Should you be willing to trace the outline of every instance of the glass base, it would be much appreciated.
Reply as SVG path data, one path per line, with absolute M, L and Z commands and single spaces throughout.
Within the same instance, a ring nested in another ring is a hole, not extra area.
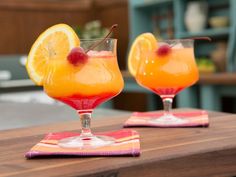
M 86 137 L 82 136 L 77 136 L 63 139 L 59 141 L 58 145 L 63 148 L 74 148 L 87 149 L 91 149 L 100 147 L 110 145 L 114 143 L 115 143 L 115 139 L 113 137 L 105 136 L 95 136 L 93 135 L 91 136 Z
M 188 123 L 188 120 L 180 118 L 181 117 L 177 117 L 171 114 L 167 114 L 165 115 L 164 115 L 155 119 L 151 119 L 150 122 L 151 123 L 152 123 L 165 126 L 176 126 Z

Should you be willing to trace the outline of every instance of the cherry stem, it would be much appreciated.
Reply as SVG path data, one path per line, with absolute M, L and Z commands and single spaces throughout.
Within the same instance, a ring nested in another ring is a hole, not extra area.
M 190 38 L 183 38 L 183 40 L 189 40 L 187 39 L 196 40 L 206 40 L 210 41 L 213 40 L 209 37 L 194 37 Z M 171 44 L 170 46 L 171 48 L 175 46 L 177 44 L 173 43 L 175 44 Z
M 110 36 L 113 31 L 118 25 L 119 24 L 115 24 L 111 26 L 109 30 L 109 33 L 100 41 L 90 46 L 85 52 L 86 53 L 91 50 L 98 46 L 102 43 Z
M 206 40 L 210 41 L 213 40 L 209 37 L 194 37 L 190 38 L 186 38 L 186 39 L 199 40 Z

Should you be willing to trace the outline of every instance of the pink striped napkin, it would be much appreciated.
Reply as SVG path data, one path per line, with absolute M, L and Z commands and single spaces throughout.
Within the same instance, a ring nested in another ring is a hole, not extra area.
M 209 119 L 207 111 L 203 111 L 203 110 L 198 111 L 194 110 L 196 111 L 177 112 L 172 114 L 175 116 L 180 118 L 182 119 L 164 119 L 160 117 L 163 116 L 163 112 L 134 112 L 128 120 L 124 123 L 124 127 L 135 127 L 139 126 L 158 127 L 208 127 L 209 125 Z
M 91 149 L 69 148 L 62 148 L 58 145 L 58 141 L 64 138 L 66 138 L 79 135 L 78 133 L 68 132 L 50 133 L 45 136 L 43 140 L 42 140 L 30 149 L 25 155 L 26 158 L 30 159 L 30 158 L 46 156 L 82 156 L 135 156 L 139 156 L 140 154 L 140 146 L 139 135 L 135 130 L 125 129 L 124 129 L 112 132 L 107 132 L 96 134 L 97 135 L 104 135 L 113 137 L 115 139 L 115 143 L 110 145 L 105 146 Z

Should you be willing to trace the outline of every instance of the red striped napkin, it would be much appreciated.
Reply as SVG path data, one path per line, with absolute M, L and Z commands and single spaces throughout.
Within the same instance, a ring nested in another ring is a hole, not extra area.
M 64 138 L 66 138 L 79 135 L 78 133 L 67 132 L 55 133 L 50 133 L 46 135 L 44 139 L 31 148 L 25 155 L 25 157 L 29 159 L 34 157 L 47 156 L 59 156 L 61 155 L 66 156 L 64 155 L 73 156 L 123 156 L 121 155 L 139 156 L 140 154 L 140 147 L 139 134 L 134 130 L 127 129 L 123 129 L 118 131 L 112 132 L 107 132 L 96 134 L 97 135 L 103 135 L 110 136 L 116 139 L 114 144 L 96 148 L 91 149 L 69 148 L 62 148 L 58 146 L 58 141 Z
M 188 111 L 184 112 L 177 112 L 172 114 L 175 116 L 180 118 L 182 119 L 168 119 L 164 119 L 160 117 L 163 116 L 163 112 L 134 112 L 128 120 L 124 123 L 124 127 L 134 127 L 141 126 L 160 127 L 208 127 L 209 125 L 209 120 L 208 113 L 205 111 Z

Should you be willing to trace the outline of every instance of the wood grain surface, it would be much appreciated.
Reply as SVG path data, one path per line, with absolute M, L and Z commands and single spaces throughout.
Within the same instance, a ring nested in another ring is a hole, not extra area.
M 142 152 L 140 157 L 104 157 L 74 158 L 44 158 L 28 160 L 24 159 L 24 153 L 30 149 L 35 144 L 43 138 L 44 134 L 49 132 L 68 131 L 73 131 L 78 130 L 79 121 L 74 121 L 62 122 L 54 124 L 4 131 L 0 131 L 0 176 L 23 176 L 21 177 L 30 176 L 75 176 L 104 177 L 129 177 L 136 176 L 134 177 L 174 176 L 195 177 L 212 176 L 236 176 L 236 115 L 213 112 L 209 112 L 210 120 L 210 128 L 134 128 L 140 133 L 141 139 L 141 148 Z M 107 117 L 93 122 L 93 131 L 104 131 L 122 129 L 122 123 L 129 117 L 124 115 L 111 118 Z M 176 111 L 184 111 L 184 109 L 180 109 Z
M 199 83 L 202 84 L 206 84 L 223 85 L 235 85 L 236 83 L 236 74 L 234 73 L 215 73 L 213 74 L 201 74 L 200 76 Z

